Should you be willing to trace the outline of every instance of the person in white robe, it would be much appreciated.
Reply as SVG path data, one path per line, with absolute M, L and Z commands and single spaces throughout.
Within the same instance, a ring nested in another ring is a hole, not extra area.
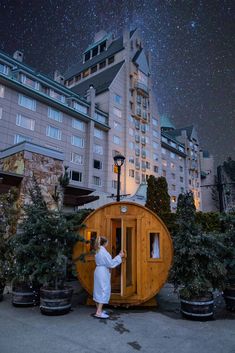
M 106 319 L 110 316 L 106 312 L 102 311 L 103 304 L 108 304 L 111 294 L 111 276 L 110 269 L 114 268 L 122 263 L 122 258 L 125 254 L 121 251 L 113 260 L 106 248 L 108 241 L 105 237 L 101 236 L 102 237 L 97 237 L 96 242 L 96 253 L 95 257 L 96 267 L 94 274 L 94 282 L 93 299 L 96 303 L 97 309 L 95 317 Z

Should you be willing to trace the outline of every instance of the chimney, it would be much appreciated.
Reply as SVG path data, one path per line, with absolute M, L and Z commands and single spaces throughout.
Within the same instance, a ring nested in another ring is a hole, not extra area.
M 23 53 L 20 51 L 18 50 L 14 52 L 13 57 L 15 59 L 20 62 L 24 61 L 23 60 Z
M 57 69 L 54 73 L 54 81 L 55 81 L 63 85 L 64 85 L 64 77 L 60 74 L 58 70 Z

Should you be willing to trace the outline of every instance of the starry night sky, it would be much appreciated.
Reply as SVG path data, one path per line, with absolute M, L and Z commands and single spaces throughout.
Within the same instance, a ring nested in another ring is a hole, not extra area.
M 138 0 L 134 1 L 94 0 L 22 0 L 13 1 L 0 0 L 0 29 L 1 37 L 0 48 L 11 55 L 17 49 L 24 52 L 24 59 L 27 64 L 44 73 L 51 75 L 56 68 L 63 73 L 69 66 L 80 60 L 81 53 L 93 41 L 94 33 L 102 29 L 120 36 L 125 25 L 131 29 L 140 28 L 146 47 L 152 51 L 152 75 L 160 114 L 165 114 L 172 118 L 173 123 L 178 127 L 194 124 L 199 134 L 201 146 L 213 154 L 217 163 L 221 163 L 227 156 L 235 157 L 235 86 L 234 82 L 235 46 L 235 20 L 233 0 Z

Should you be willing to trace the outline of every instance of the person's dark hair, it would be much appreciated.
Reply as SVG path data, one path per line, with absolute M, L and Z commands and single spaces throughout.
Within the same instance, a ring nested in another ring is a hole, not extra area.
M 106 237 L 102 236 L 98 236 L 96 239 L 95 244 L 95 248 L 97 253 L 100 249 L 100 246 L 102 246 L 106 244 L 108 240 L 107 239 Z

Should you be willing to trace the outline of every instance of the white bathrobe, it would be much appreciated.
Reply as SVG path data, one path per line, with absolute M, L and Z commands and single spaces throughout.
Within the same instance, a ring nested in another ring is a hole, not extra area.
M 117 255 L 113 260 L 109 252 L 104 248 L 106 247 L 101 246 L 100 249 L 95 256 L 96 268 L 94 274 L 94 285 L 93 300 L 98 303 L 107 304 L 109 301 L 111 293 L 111 274 L 109 269 L 114 268 L 122 263 L 122 259 L 120 255 Z

